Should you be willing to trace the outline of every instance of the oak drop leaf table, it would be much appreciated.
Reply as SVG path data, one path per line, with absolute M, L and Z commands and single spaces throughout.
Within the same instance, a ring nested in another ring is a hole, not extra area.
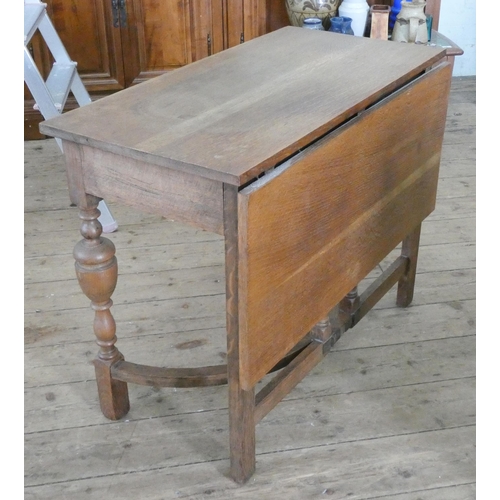
M 76 274 L 95 312 L 94 330 L 100 350 L 94 363 L 102 412 L 110 419 L 119 419 L 129 411 L 128 383 L 175 387 L 229 384 L 230 474 L 236 482 L 245 482 L 255 471 L 255 426 L 321 360 L 342 333 L 357 323 L 383 295 L 397 283 L 397 305 L 407 307 L 413 295 L 421 222 L 434 210 L 452 67 L 443 48 L 406 44 L 286 27 L 41 123 L 40 132 L 63 140 L 70 198 L 79 208 L 83 239 L 75 246 Z M 177 369 L 146 366 L 126 361 L 116 346 L 115 323 L 110 309 L 118 272 L 114 244 L 102 235 L 97 206 L 102 197 L 224 235 L 225 255 L 227 340 L 227 365 Z M 401 255 L 363 293 L 358 293 L 359 282 L 401 243 Z M 274 372 L 272 380 L 256 394 L 255 386 L 270 372 Z

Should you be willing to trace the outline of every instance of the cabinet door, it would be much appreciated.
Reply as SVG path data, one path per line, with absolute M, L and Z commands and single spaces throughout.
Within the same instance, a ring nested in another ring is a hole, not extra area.
M 89 0 L 78 2 L 71 0 L 46 0 L 48 13 L 64 45 L 72 60 L 76 61 L 78 65 L 78 71 L 88 90 L 92 92 L 113 91 L 124 89 L 125 85 L 121 40 L 119 30 L 113 20 L 113 0 Z M 44 62 L 44 71 L 48 73 L 50 67 Z
M 125 79 L 127 86 L 137 83 L 185 65 L 219 51 L 223 49 L 222 30 L 222 0 L 209 1 L 205 0 L 127 0 L 126 23 L 122 21 L 121 34 L 123 50 L 127 55 L 124 59 Z
M 266 21 L 268 16 L 269 10 L 268 0 L 224 0 L 224 4 L 226 15 L 225 17 L 224 48 L 229 48 L 267 33 Z
M 82 3 L 71 0 L 46 0 L 49 14 L 59 35 L 71 58 L 78 63 L 78 70 L 89 92 L 99 93 L 119 90 L 200 59 L 264 34 L 268 31 L 266 24 L 271 8 L 268 0 L 88 0 Z M 50 57 L 45 53 L 36 59 L 47 76 L 51 66 Z
M 116 50 L 122 51 L 116 55 L 116 60 L 121 59 L 123 66 L 123 84 L 127 87 L 211 55 L 266 33 L 268 29 L 267 24 L 270 10 L 276 10 L 275 4 L 278 0 L 248 0 L 106 0 L 113 6 L 112 13 L 113 23 L 111 32 Z
M 221 51 L 225 48 L 224 39 L 224 17 L 225 13 L 224 0 L 214 0 L 210 1 L 202 0 L 190 0 L 191 8 L 192 38 L 192 61 L 198 60 Z
M 170 70 L 187 64 L 190 60 L 189 19 L 189 11 L 185 6 L 190 3 L 186 0 L 126 0 L 126 22 L 122 22 L 121 31 L 124 51 L 127 55 L 125 62 L 126 79 L 128 85 L 142 81 Z

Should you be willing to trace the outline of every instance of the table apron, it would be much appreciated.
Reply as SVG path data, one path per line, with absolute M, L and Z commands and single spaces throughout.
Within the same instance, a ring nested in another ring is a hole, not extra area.
M 85 205 L 85 193 L 112 201 L 118 202 L 145 212 L 161 215 L 169 219 L 193 225 L 199 228 L 219 234 L 223 234 L 223 186 L 221 182 L 138 160 L 84 145 L 63 141 L 71 202 L 79 206 Z

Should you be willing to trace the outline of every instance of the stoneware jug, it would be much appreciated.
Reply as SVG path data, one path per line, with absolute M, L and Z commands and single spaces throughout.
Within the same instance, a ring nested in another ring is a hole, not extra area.
M 413 0 L 415 1 L 401 1 L 401 9 L 395 21 L 391 39 L 398 42 L 415 43 L 422 43 L 426 44 L 428 41 L 428 37 L 426 17 L 424 10 L 426 3 L 425 1 Z

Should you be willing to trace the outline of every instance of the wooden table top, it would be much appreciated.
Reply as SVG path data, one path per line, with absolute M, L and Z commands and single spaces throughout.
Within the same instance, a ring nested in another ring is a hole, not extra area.
M 42 133 L 158 165 L 169 167 L 235 185 L 241 185 L 278 163 L 389 93 L 446 55 L 444 48 L 393 42 L 290 27 L 286 27 L 112 95 L 44 122 L 39 126 Z

